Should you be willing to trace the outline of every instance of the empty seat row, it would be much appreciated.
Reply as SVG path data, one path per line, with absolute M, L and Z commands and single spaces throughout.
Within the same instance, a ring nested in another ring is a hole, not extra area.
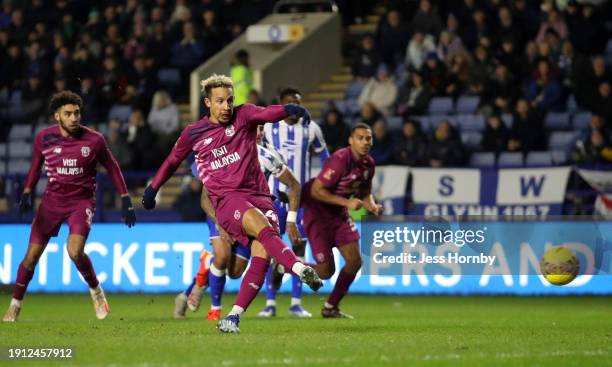
M 525 156 L 520 152 L 502 152 L 497 158 L 494 152 L 476 152 L 471 155 L 470 165 L 474 167 L 488 167 L 492 166 L 507 167 L 524 167 L 522 166 L 532 167 L 547 166 L 565 164 L 568 158 L 568 153 L 565 151 L 534 151 L 529 153 Z
M 461 113 L 472 113 L 476 111 L 480 102 L 480 98 L 477 96 L 461 96 L 456 99 L 456 103 L 452 97 L 435 97 L 431 99 L 428 109 L 428 112 L 432 114 L 446 114 L 454 112 Z
M 544 122 L 546 128 L 550 130 L 570 130 L 568 129 L 581 130 L 586 129 L 590 124 L 591 118 L 592 116 L 590 112 L 578 112 L 574 114 L 566 112 L 549 112 L 546 116 Z

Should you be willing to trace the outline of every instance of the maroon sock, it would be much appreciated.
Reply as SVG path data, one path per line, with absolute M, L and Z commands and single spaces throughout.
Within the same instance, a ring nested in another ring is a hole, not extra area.
M 346 272 L 342 269 L 338 277 L 334 287 L 327 301 L 330 304 L 334 306 L 338 306 L 338 305 L 347 292 L 350 286 L 354 280 L 357 274 L 350 274 Z
M 238 295 L 234 304 L 241 307 L 245 310 L 247 309 L 252 301 L 256 296 L 263 285 L 270 261 L 260 257 L 252 257 L 250 265 L 242 281 Z
M 91 261 L 88 255 L 84 254 L 81 261 L 76 266 L 78 270 L 86 281 L 90 288 L 96 288 L 99 284 L 96 274 Z
M 298 260 L 294 253 L 281 239 L 276 231 L 272 227 L 268 227 L 261 230 L 256 239 L 261 242 L 268 254 L 284 267 L 286 272 L 292 272 L 292 267 Z
M 13 294 L 13 298 L 19 300 L 23 299 L 27 289 L 28 285 L 32 278 L 35 270 L 29 270 L 24 267 L 22 262 L 18 268 L 17 276 L 14 288 Z

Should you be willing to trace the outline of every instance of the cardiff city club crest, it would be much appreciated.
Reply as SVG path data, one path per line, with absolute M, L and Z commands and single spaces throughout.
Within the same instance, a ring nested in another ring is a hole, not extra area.
M 88 157 L 90 154 L 90 147 L 86 146 L 85 146 L 81 148 L 81 152 L 83 157 Z
M 328 180 L 331 180 L 333 175 L 335 174 L 335 170 L 329 168 L 323 173 L 323 177 Z
M 235 134 L 235 130 L 233 125 L 229 125 L 231 126 L 226 127 L 225 131 L 225 135 L 229 137 L 233 136 Z

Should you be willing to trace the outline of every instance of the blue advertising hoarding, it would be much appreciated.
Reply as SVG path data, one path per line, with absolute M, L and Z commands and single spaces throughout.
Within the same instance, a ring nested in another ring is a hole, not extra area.
M 504 249 L 514 246 L 528 246 L 527 256 L 542 256 L 545 246 L 567 242 L 568 226 L 575 226 L 571 233 L 578 234 L 585 228 L 597 228 L 597 236 L 582 236 L 583 239 L 596 238 L 604 244 L 603 251 L 596 255 L 577 251 L 584 266 L 591 264 L 599 269 L 595 274 L 580 276 L 569 285 L 561 287 L 553 286 L 537 275 L 513 270 L 510 274 L 462 272 L 452 274 L 436 271 L 399 273 L 388 275 L 364 275 L 366 271 L 359 275 L 351 288 L 352 292 L 371 293 L 417 294 L 612 294 L 612 276 L 609 271 L 612 249 L 608 247 L 612 240 L 612 222 L 567 222 L 519 223 L 489 222 L 486 229 L 492 233 L 504 233 L 499 242 Z M 153 224 L 139 224 L 131 230 L 121 224 L 105 224 L 97 223 L 93 226 L 85 251 L 90 255 L 100 280 L 107 292 L 178 292 L 189 284 L 198 267 L 199 253 L 202 249 L 210 249 L 206 224 L 181 224 L 175 223 Z M 38 265 L 28 291 L 34 292 L 81 292 L 86 290 L 86 286 L 65 251 L 67 227 L 63 226 L 58 237 L 52 239 Z M 25 252 L 29 236 L 29 225 L 0 225 L 0 283 L 9 284 L 15 280 L 17 268 Z M 237 291 L 240 281 L 228 279 L 226 290 Z M 321 292 L 330 292 L 336 277 L 327 282 Z M 367 247 L 371 245 L 369 237 L 362 244 L 362 252 L 367 253 Z M 520 261 L 520 256 L 515 260 L 508 256 L 510 269 L 518 267 L 513 261 Z M 289 277 L 285 277 L 284 291 L 290 288 Z M 419 227 L 419 223 L 403 223 L 407 226 Z M 580 238 L 572 238 L 573 242 L 579 247 Z M 586 248 L 595 251 L 593 244 L 585 244 Z M 307 250 L 307 260 L 311 256 Z M 513 226 L 509 231 L 508 224 Z

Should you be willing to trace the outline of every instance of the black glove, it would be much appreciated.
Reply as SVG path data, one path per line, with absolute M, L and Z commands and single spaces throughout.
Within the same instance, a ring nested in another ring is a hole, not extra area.
M 278 192 L 277 190 L 277 197 L 279 201 L 285 203 L 289 203 L 289 198 L 287 194 L 287 193 L 284 192 L 279 190 Z
M 122 198 L 122 217 L 126 225 L 130 228 L 135 225 L 136 219 L 134 208 L 132 204 L 131 198 L 129 196 L 125 196 L 123 197 Z
M 306 124 L 310 123 L 311 119 L 310 115 L 307 109 L 300 105 L 289 103 L 291 104 L 288 104 L 284 105 L 285 112 L 286 112 L 288 116 L 293 116 L 302 117 L 304 120 Z
M 23 193 L 20 200 L 18 204 L 19 210 L 19 214 L 20 216 L 32 210 L 33 206 L 33 197 L 31 193 Z
M 142 202 L 143 207 L 147 210 L 151 210 L 151 209 L 155 208 L 156 203 L 155 198 L 157 194 L 158 190 L 149 185 L 146 188 L 143 195 Z

